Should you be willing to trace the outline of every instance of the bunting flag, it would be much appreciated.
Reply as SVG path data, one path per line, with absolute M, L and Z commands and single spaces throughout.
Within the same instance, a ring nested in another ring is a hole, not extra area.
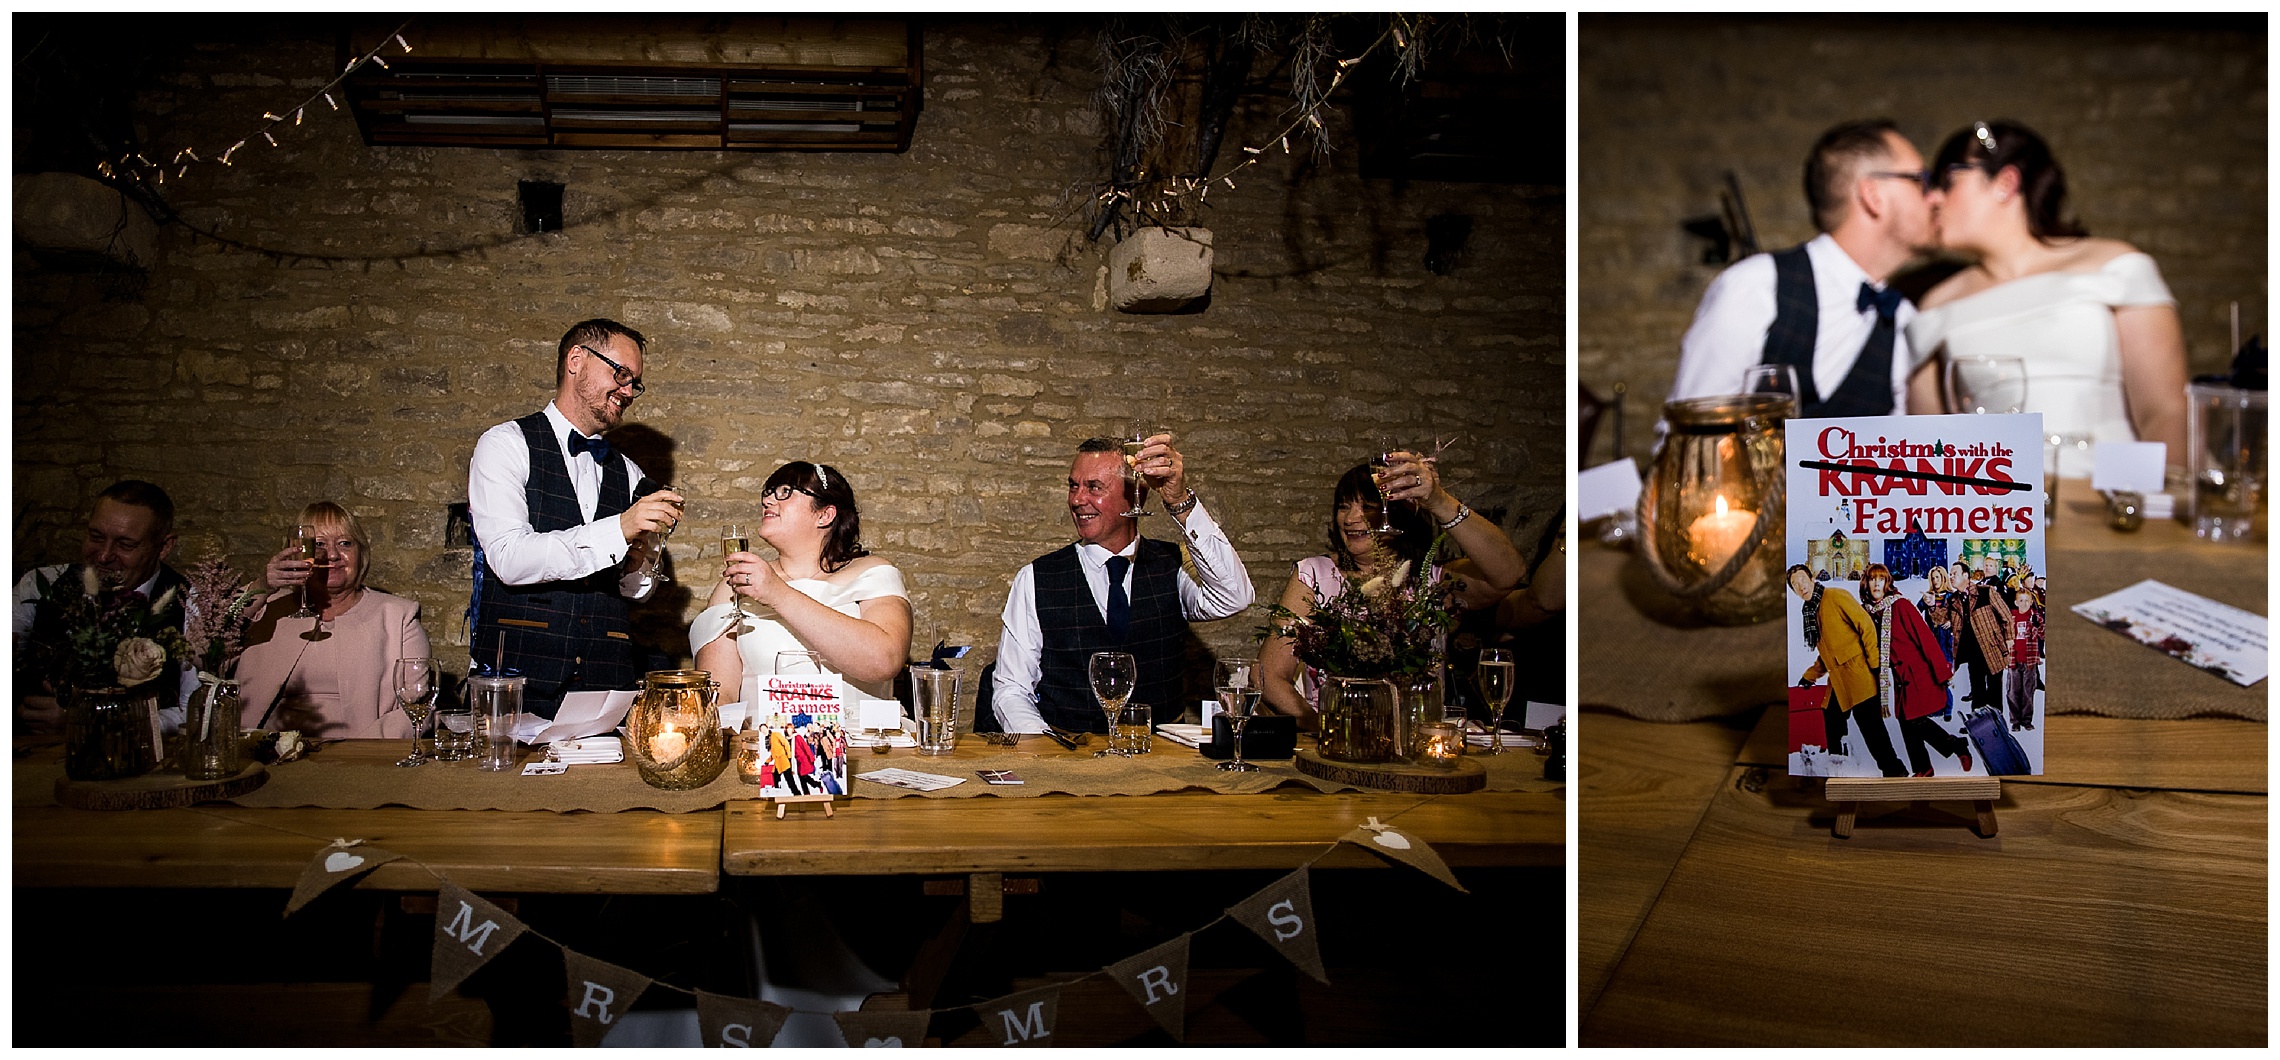
M 1381 824 L 1374 816 L 1368 822 L 1341 836 L 1341 841 L 1351 842 L 1378 854 L 1414 866 L 1462 893 L 1469 893 L 1458 881 L 1442 859 L 1421 839 L 1391 825 Z
M 440 882 L 436 915 L 437 933 L 431 954 L 431 1000 L 440 998 L 504 950 L 527 930 L 524 924 L 502 910 L 445 879 Z
M 833 1013 L 847 1045 L 856 1048 L 918 1048 L 924 1043 L 932 1013 L 929 1009 L 913 1011 L 845 1011 Z
M 1184 1041 L 1184 1021 L 1191 933 L 1184 933 L 1173 940 L 1110 966 L 1105 969 L 1176 1041 Z
M 1294 965 L 1321 983 L 1329 984 L 1319 953 L 1315 918 L 1311 903 L 1307 866 L 1302 866 L 1240 903 L 1227 909 L 1228 915 L 1257 934 Z
M 332 845 L 322 848 L 306 867 L 289 899 L 282 915 L 288 917 L 329 889 L 369 872 L 385 863 L 401 859 L 403 855 L 377 848 L 363 845 L 361 840 L 336 839 Z
M 619 1017 L 629 1009 L 651 982 L 645 975 L 562 948 L 566 972 L 567 1002 L 570 1008 L 573 1047 L 597 1047 Z
M 1002 1046 L 1037 1047 L 1050 1045 L 1057 1018 L 1057 1003 L 1062 984 L 1055 984 L 1021 992 L 970 1007 L 979 1015 L 983 1030 L 997 1038 Z
M 695 995 L 701 1042 L 705 1047 L 722 1047 L 769 1048 L 792 1009 L 762 1000 L 715 994 L 697 989 Z

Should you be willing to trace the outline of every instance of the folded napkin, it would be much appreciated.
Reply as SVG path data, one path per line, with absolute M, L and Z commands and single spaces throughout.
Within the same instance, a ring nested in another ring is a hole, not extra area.
M 617 737 L 597 736 L 573 740 L 561 740 L 550 743 L 546 757 L 550 760 L 570 764 L 601 764 L 621 762 L 624 758 L 621 741 Z
M 1155 726 L 1155 732 L 1174 743 L 1193 748 L 1197 748 L 1211 739 L 1211 731 L 1204 725 L 1167 724 Z

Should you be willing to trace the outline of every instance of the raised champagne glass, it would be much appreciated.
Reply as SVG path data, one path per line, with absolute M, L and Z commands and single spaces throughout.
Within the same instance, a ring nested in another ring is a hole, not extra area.
M 1484 700 L 1491 709 L 1492 719 L 1489 728 L 1490 743 L 1487 754 L 1500 754 L 1503 741 L 1501 726 L 1514 688 L 1515 666 L 1511 650 L 1504 649 L 1482 649 L 1475 671 L 1475 680 Z
M 1125 430 L 1121 445 L 1125 471 L 1124 475 L 1131 501 L 1129 510 L 1120 513 L 1123 517 L 1140 518 L 1150 514 L 1145 507 L 1148 486 L 1138 467 L 1138 455 L 1145 446 L 1147 438 L 1157 432 L 1135 422 Z
M 309 580 L 305 581 L 301 588 L 299 608 L 291 616 L 298 618 L 315 618 L 321 614 L 321 609 L 312 603 L 310 584 L 319 576 L 315 565 L 320 537 L 312 525 L 298 525 L 287 533 L 287 547 L 296 550 L 301 559 L 311 564 Z M 320 586 L 314 591 L 322 593 L 324 587 Z
M 1094 757 L 1123 756 L 1127 753 L 1113 747 L 1115 729 L 1119 712 L 1133 693 L 1137 677 L 1137 662 L 1133 654 L 1118 652 L 1096 652 L 1091 657 L 1088 668 L 1091 688 L 1107 719 L 1107 731 L 1111 737 L 1112 748 L 1096 753 Z
M 741 552 L 749 552 L 750 540 L 744 528 L 739 524 L 729 524 L 724 530 L 722 536 L 724 569 L 730 555 Z M 736 593 L 735 586 L 731 585 L 731 598 L 737 625 L 740 629 L 744 619 L 748 617 L 741 604 L 741 596 Z
M 1386 471 L 1395 463 L 1402 450 L 1394 449 L 1374 453 L 1368 463 L 1373 469 L 1372 479 L 1379 493 L 1380 519 L 1373 531 L 1382 539 L 1401 535 L 1402 531 L 1392 525 L 1391 512 L 1394 501 L 1389 496 L 1389 481 L 1386 477 Z
M 421 766 L 435 760 L 422 754 L 420 747 L 420 731 L 432 711 L 437 688 L 436 671 L 432 659 L 425 657 L 407 657 L 397 660 L 394 677 L 395 697 L 411 724 L 411 754 L 395 763 L 399 767 Z

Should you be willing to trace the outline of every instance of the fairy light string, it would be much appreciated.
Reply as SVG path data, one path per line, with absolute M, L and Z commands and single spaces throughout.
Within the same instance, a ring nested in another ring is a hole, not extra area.
M 273 148 L 282 146 L 276 133 L 302 127 L 307 111 L 321 99 L 333 113 L 342 109 L 333 95 L 353 73 L 369 62 L 389 70 L 382 52 L 392 46 L 400 50 L 397 54 L 410 54 L 413 50 L 403 34 L 414 20 L 407 18 L 365 53 L 349 60 L 340 72 L 300 102 L 261 111 L 261 124 L 210 158 L 202 158 L 192 146 L 181 147 L 164 165 L 153 162 L 138 151 L 127 151 L 116 162 L 101 160 L 95 168 L 106 179 L 131 182 L 148 187 L 164 186 L 171 167 L 173 180 L 185 180 L 194 167 L 211 162 L 233 167 L 236 153 L 258 138 Z

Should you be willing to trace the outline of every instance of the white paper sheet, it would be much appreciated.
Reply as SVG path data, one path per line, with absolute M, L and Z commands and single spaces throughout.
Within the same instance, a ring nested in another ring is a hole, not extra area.
M 576 739 L 610 732 L 623 722 L 638 693 L 633 691 L 573 692 L 564 697 L 554 719 L 550 721 L 529 713 L 519 715 L 511 730 L 520 743 L 533 745 Z
M 865 772 L 859 775 L 859 779 L 920 791 L 931 791 L 950 787 L 964 782 L 964 778 L 931 774 L 896 767 Z
M 2267 618 L 2150 579 L 2074 606 L 2073 612 L 2183 662 L 2248 687 L 2268 676 Z
M 2165 486 L 2166 444 L 2161 442 L 2098 442 L 2093 449 L 2093 488 L 2102 491 L 2116 490 L 2150 494 L 2161 492 Z
M 1612 513 L 1635 508 L 1642 485 L 1636 462 L 1627 457 L 1581 471 L 1577 478 L 1577 512 L 1579 521 L 1589 521 Z

